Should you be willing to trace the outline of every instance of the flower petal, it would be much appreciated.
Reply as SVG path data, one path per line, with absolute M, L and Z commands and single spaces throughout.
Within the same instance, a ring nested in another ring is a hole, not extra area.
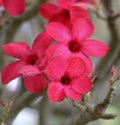
M 80 2 L 82 2 L 92 4 L 94 5 L 94 3 L 95 5 L 94 0 L 80 0 Z
M 60 12 L 61 12 L 61 9 L 55 5 L 53 4 L 48 4 L 50 3 L 47 4 L 43 4 L 41 7 L 40 5 L 39 12 L 44 18 L 49 19 L 50 19 L 54 16 Z
M 68 44 L 68 43 L 71 39 L 71 34 L 68 28 L 63 25 L 60 23 L 50 22 L 52 23 L 48 23 L 46 26 L 46 30 L 54 39 L 63 44 Z
M 23 42 L 14 42 L 16 43 L 11 43 L 3 45 L 2 48 L 5 53 L 15 58 L 20 58 L 18 59 L 26 60 L 31 53 L 30 50 L 29 45 L 28 47 L 27 43 Z
M 85 73 L 88 74 L 90 74 L 92 70 L 93 66 L 91 59 L 87 56 L 83 54 L 81 52 L 74 55 L 75 56 L 79 57 L 84 61 L 86 69 Z
M 3 4 L 5 8 L 8 13 L 14 16 L 22 14 L 25 10 L 25 6 L 26 6 L 25 0 L 12 0 L 12 3 L 11 0 L 3 0 Z
M 80 101 L 82 97 L 82 95 L 76 92 L 69 86 L 65 86 L 64 89 L 65 93 L 67 97 L 73 100 Z
M 88 12 L 84 9 L 80 7 L 76 6 L 71 6 L 69 10 L 70 12 L 72 22 L 73 22 L 77 19 L 81 17 L 89 18 Z
M 28 66 L 24 66 L 24 68 L 23 68 L 18 72 L 20 73 L 24 76 L 34 76 L 38 74 L 40 74 L 40 70 L 35 66 L 31 65 L 26 65 Z
M 77 39 L 78 43 L 79 42 L 83 41 L 89 38 L 93 32 L 93 28 L 94 30 L 92 23 L 86 18 L 80 18 L 76 20 L 73 25 L 73 39 Z
M 52 102 L 59 102 L 63 101 L 65 97 L 65 93 L 62 85 L 60 84 L 62 83 L 56 82 L 52 82 L 50 83 L 49 83 L 47 92 L 49 100 Z
M 80 6 L 85 9 L 91 8 L 92 9 L 96 8 L 95 7 L 95 1 L 93 0 L 72 0 L 74 1 L 74 5 Z
M 46 72 L 48 76 L 52 79 L 56 80 L 60 80 L 62 76 L 63 76 L 65 71 L 66 71 L 67 65 L 67 61 L 66 61 L 61 57 L 57 57 L 51 61 L 49 61 L 47 67 L 46 68 Z
M 0 0 L 0 6 L 4 5 L 3 4 L 3 0 Z
M 88 40 L 84 42 L 83 41 L 81 51 L 87 55 L 88 55 L 96 57 L 102 57 L 106 55 L 108 51 L 109 47 L 108 49 L 108 46 L 101 42 L 97 40 Z
M 75 78 L 81 75 L 81 73 L 84 73 L 85 71 L 85 67 L 86 69 L 85 64 L 81 58 L 77 57 L 71 57 L 73 58 L 69 58 L 67 62 L 68 62 L 67 72 L 69 72 L 70 76 L 73 78 Z
M 92 84 L 90 80 L 87 76 L 83 75 L 81 75 L 78 79 L 74 79 L 71 84 L 73 89 L 75 89 L 73 90 L 80 94 L 85 94 L 90 91 L 93 85 Z
M 53 45 L 48 48 L 46 52 L 46 56 L 50 59 L 60 56 L 63 56 L 61 57 L 66 58 L 70 56 L 71 54 L 71 53 L 67 47 L 63 44 L 55 44 Z
M 86 72 L 85 70 L 86 74 L 90 74 L 92 70 L 93 66 L 93 64 L 90 58 L 87 56 L 81 53 L 79 53 L 79 57 L 83 60 L 86 66 Z
M 45 52 L 49 45 L 53 40 L 47 32 L 43 32 L 39 34 L 34 41 L 34 42 L 32 46 L 32 53 L 36 55 L 38 55 L 39 58 L 43 58 L 45 56 Z
M 23 76 L 24 80 L 24 85 L 26 89 L 32 93 L 36 94 L 41 93 L 46 86 L 46 82 L 47 82 L 45 78 L 40 74 L 32 76 Z
M 68 9 L 70 5 L 72 2 L 71 0 L 58 0 L 58 3 L 61 8 Z
M 5 84 L 9 83 L 10 81 L 21 75 L 19 72 L 21 69 L 22 68 L 27 65 L 26 62 L 22 61 L 18 61 L 11 63 L 5 67 L 2 71 L 1 75 L 2 83 Z

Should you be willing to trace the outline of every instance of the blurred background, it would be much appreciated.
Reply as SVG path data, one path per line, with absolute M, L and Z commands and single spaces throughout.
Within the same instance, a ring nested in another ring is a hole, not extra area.
M 67 98 L 64 102 L 58 103 L 50 103 L 45 92 L 41 94 L 37 95 L 32 94 L 26 91 L 22 83 L 22 78 L 19 77 L 8 84 L 4 85 L 0 84 L 0 99 L 7 103 L 9 99 L 13 99 L 13 105 L 5 121 L 6 125 L 27 125 L 25 124 L 34 125 L 60 125 L 62 121 L 67 120 L 65 119 L 70 118 L 80 111 L 76 108 L 71 105 Z M 92 59 L 94 63 L 94 71 L 98 72 L 98 76 L 94 82 L 94 88 L 91 95 L 92 96 L 91 101 L 92 104 L 97 104 L 104 100 L 105 96 L 107 95 L 108 89 L 108 84 L 107 82 L 112 65 L 116 65 L 120 71 L 120 12 L 120 0 L 99 0 L 101 4 L 99 8 L 99 15 L 95 14 L 92 9 L 89 9 L 90 18 L 94 25 L 95 29 L 94 33 L 92 37 L 93 39 L 97 39 L 107 44 L 110 48 L 109 52 L 107 56 L 101 59 L 93 58 Z M 2 11 L 0 11 L 0 72 L 3 67 L 14 60 L 14 59 L 10 57 L 3 53 L 1 46 L 6 43 L 13 42 L 25 41 L 31 46 L 35 38 L 38 34 L 44 30 L 44 24 L 48 22 L 36 11 L 38 10 L 33 8 L 38 8 L 42 4 L 46 2 L 45 0 L 30 0 L 26 0 L 27 4 L 26 12 L 30 12 L 25 19 L 24 15 L 17 17 L 12 17 L 6 14 L 2 15 Z M 114 113 L 118 114 L 117 118 L 113 120 L 97 120 L 93 122 L 90 122 L 86 125 L 120 125 L 120 80 L 115 85 L 116 89 L 115 92 L 115 96 L 112 102 L 108 107 L 106 112 L 110 113 Z M 111 15 L 116 15 L 119 14 L 119 16 L 114 19 L 108 17 Z M 4 107 L 0 106 L 0 115 Z M 51 0 L 47 2 L 55 3 L 55 0 Z M 31 10 L 36 12 L 31 15 Z M 112 10 L 109 9 L 111 5 Z

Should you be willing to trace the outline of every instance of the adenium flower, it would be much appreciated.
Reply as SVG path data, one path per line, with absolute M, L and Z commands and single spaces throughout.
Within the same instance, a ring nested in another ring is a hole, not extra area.
M 20 15 L 25 11 L 25 7 L 26 5 L 25 0 L 0 0 L 0 6 L 3 6 L 8 14 L 15 16 Z
M 108 47 L 103 43 L 97 40 L 88 39 L 91 35 L 93 32 L 93 26 L 91 22 L 88 19 L 84 18 L 80 18 L 74 22 L 72 30 L 69 29 L 64 25 L 60 23 L 54 22 L 52 22 L 46 25 L 46 31 L 50 34 L 52 38 L 56 40 L 58 43 L 53 45 L 49 47 L 46 54 L 48 58 L 51 58 L 53 56 L 61 55 L 67 58 L 68 57 L 72 55 L 76 56 L 80 56 L 85 62 L 88 69 L 88 72 L 91 72 L 92 67 L 92 63 L 90 61 L 88 56 L 101 57 L 105 56 L 108 50 Z M 86 58 L 87 56 L 88 60 Z
M 29 91 L 33 93 L 39 93 L 45 88 L 46 84 L 46 80 L 43 75 L 44 67 L 45 69 L 46 63 L 45 50 L 47 49 L 49 44 L 52 40 L 50 36 L 45 32 L 42 32 L 42 33 L 38 35 L 34 42 L 31 50 L 29 46 L 28 46 L 26 42 L 15 42 L 4 45 L 2 47 L 5 53 L 13 57 L 18 59 L 17 61 L 13 62 L 8 65 L 3 69 L 1 74 L 2 78 L 2 83 L 5 84 L 9 83 L 9 82 L 17 77 L 22 75 L 23 76 L 24 84 L 25 88 Z
M 65 1 L 63 5 L 61 2 L 57 5 L 48 3 L 44 4 L 41 7 L 40 5 L 39 11 L 41 15 L 45 18 L 49 20 L 49 22 L 54 21 L 62 23 L 68 26 L 72 24 L 72 22 L 73 22 L 80 17 L 89 18 L 89 16 L 86 10 L 79 6 L 74 6 L 70 4 L 68 4 L 68 0 L 66 3 Z
M 86 69 L 84 62 L 78 57 L 73 57 L 66 60 L 59 56 L 60 57 L 57 57 L 51 61 L 49 61 L 47 66 L 46 68 L 46 72 L 49 77 L 50 77 L 51 81 L 48 85 L 48 89 L 47 91 L 49 100 L 53 102 L 58 102 L 63 101 L 65 97 L 67 97 L 73 100 L 80 101 L 83 94 L 85 94 L 91 90 L 92 86 L 92 84 L 89 78 L 85 75 Z

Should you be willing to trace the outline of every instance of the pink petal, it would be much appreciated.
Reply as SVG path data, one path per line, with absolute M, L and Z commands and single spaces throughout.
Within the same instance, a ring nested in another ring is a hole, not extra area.
M 61 8 L 68 9 L 71 3 L 71 0 L 58 0 L 58 3 Z
M 80 94 L 75 91 L 69 86 L 65 86 L 64 89 L 65 93 L 67 97 L 73 100 L 80 101 L 82 97 L 81 94 Z
M 70 12 L 72 22 L 73 22 L 77 19 L 81 17 L 89 18 L 88 12 L 84 9 L 80 7 L 76 6 L 71 6 L 69 10 Z
M 63 44 L 55 44 L 51 46 L 47 49 L 46 54 L 46 56 L 50 59 L 60 56 L 62 56 L 64 58 L 68 58 L 71 54 L 71 53 L 67 47 Z
M 32 46 L 32 53 L 36 55 L 38 55 L 38 57 L 43 58 L 45 56 L 45 52 L 49 45 L 53 40 L 49 35 L 47 32 L 43 32 L 39 34 L 34 41 L 33 45 Z
M 68 44 L 68 43 L 71 39 L 71 34 L 68 28 L 63 25 L 60 23 L 50 22 L 52 23 L 48 23 L 46 26 L 46 30 L 54 39 L 63 44 Z
M 70 16 L 70 14 L 68 10 L 63 9 L 61 12 L 52 17 L 49 21 L 50 22 L 55 22 L 60 23 L 68 27 L 71 27 Z
M 79 2 L 86 2 L 87 3 L 94 4 L 94 0 L 76 0 Z
M 22 14 L 25 10 L 25 6 L 26 6 L 25 0 L 11 0 L 13 1 L 9 0 L 3 0 L 3 4 L 5 8 L 8 13 L 14 16 Z
M 60 80 L 62 76 L 63 76 L 65 71 L 66 71 L 67 66 L 67 62 L 62 58 L 61 57 L 57 57 L 51 61 L 49 61 L 47 67 L 46 68 L 46 72 L 48 76 L 52 79 L 56 80 Z
M 87 56 L 83 54 L 81 52 L 74 55 L 75 56 L 79 57 L 84 61 L 86 69 L 85 73 L 88 74 L 90 74 L 92 70 L 93 66 L 91 59 Z
M 39 75 L 31 76 L 24 76 L 24 85 L 26 89 L 32 93 L 36 94 L 41 93 L 46 86 L 46 82 L 47 82 L 45 78 L 40 74 Z
M 12 63 L 11 63 L 5 67 L 2 71 L 1 75 L 2 79 L 1 77 L 2 81 L 2 83 L 5 84 L 9 83 L 10 81 L 21 75 L 19 72 L 21 69 L 22 68 L 27 65 L 26 62 L 22 61 L 17 61 Z
M 84 73 L 85 71 L 85 67 L 86 69 L 85 64 L 81 58 L 77 57 L 71 57 L 73 58 L 69 58 L 67 62 L 68 62 L 67 72 L 69 72 L 70 76 L 73 78 L 75 78 L 81 75 L 81 73 Z
M 45 68 L 47 64 L 47 60 L 48 61 L 46 57 L 42 57 L 44 58 L 40 58 L 36 61 L 35 65 L 39 68 L 39 71 L 43 71 Z
M 27 43 L 23 42 L 16 42 L 14 43 L 10 43 L 2 46 L 3 51 L 7 54 L 15 58 L 20 58 L 18 59 L 26 60 L 31 53 L 30 50 L 29 45 L 28 47 Z
M 88 19 L 84 18 L 80 18 L 76 20 L 73 25 L 73 39 L 77 39 L 78 43 L 79 42 L 83 41 L 89 38 L 92 34 L 94 29 L 92 24 Z
M 40 70 L 35 66 L 29 65 L 25 66 L 24 65 L 24 69 L 23 67 L 19 72 L 20 73 L 24 76 L 33 76 L 39 74 L 40 74 Z
M 48 4 L 50 3 L 47 4 L 43 4 L 41 7 L 40 5 L 39 12 L 44 18 L 49 19 L 50 19 L 54 16 L 60 12 L 61 12 L 61 9 L 55 5 L 53 4 Z
M 73 4 L 81 7 L 85 9 L 88 9 L 90 6 L 90 8 L 94 8 L 95 6 L 95 1 L 93 0 L 73 0 L 76 2 Z
M 93 68 L 93 64 L 90 58 L 85 55 L 81 54 L 80 53 L 80 58 L 82 58 L 85 63 L 86 67 L 86 72 L 85 70 L 86 74 L 90 74 Z
M 87 55 L 88 55 L 96 57 L 102 57 L 106 55 L 108 51 L 109 47 L 108 49 L 108 46 L 101 42 L 97 40 L 88 40 L 84 42 L 83 41 L 81 51 Z
M 71 84 L 73 89 L 75 89 L 73 90 L 80 94 L 85 94 L 91 90 L 93 85 L 92 84 L 90 80 L 87 76 L 83 75 L 81 75 L 78 79 L 74 79 Z
M 48 97 L 51 102 L 59 102 L 63 101 L 65 97 L 65 93 L 62 85 L 58 82 L 53 82 L 48 85 L 48 90 L 47 91 Z
M 0 0 L 0 6 L 4 5 L 3 4 L 3 0 Z

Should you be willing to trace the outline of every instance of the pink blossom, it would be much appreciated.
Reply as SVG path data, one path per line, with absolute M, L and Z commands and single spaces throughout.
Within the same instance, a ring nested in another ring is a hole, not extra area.
M 3 49 L 5 53 L 13 57 L 18 59 L 18 60 L 9 64 L 3 69 L 1 74 L 2 78 L 2 83 L 5 84 L 9 83 L 9 82 L 17 77 L 22 75 L 24 80 L 24 85 L 27 90 L 33 93 L 39 93 L 45 88 L 46 84 L 46 80 L 43 76 L 43 72 L 46 65 L 46 62 L 45 51 L 48 47 L 49 44 L 52 40 L 50 36 L 45 32 L 42 32 L 42 33 L 38 35 L 34 42 L 31 50 L 29 46 L 28 46 L 26 42 L 17 42 L 11 43 L 4 45 L 3 44 Z
M 50 78 L 51 80 L 51 81 L 48 86 L 48 92 L 47 90 L 48 96 L 48 98 L 53 102 L 58 102 L 63 101 L 65 97 L 67 97 L 73 100 L 80 101 L 83 94 L 85 94 L 91 90 L 92 86 L 92 84 L 90 80 L 85 74 L 86 69 L 84 62 L 78 57 L 73 57 L 66 60 L 63 58 L 59 56 L 60 57 L 57 57 L 48 63 L 46 70 L 46 72 Z
M 108 50 L 108 47 L 103 43 L 97 40 L 94 40 L 88 39 L 91 35 L 93 32 L 93 26 L 91 22 L 87 19 L 83 18 L 80 18 L 74 22 L 72 30 L 68 29 L 65 25 L 55 22 L 52 22 L 46 25 L 46 31 L 59 43 L 52 45 L 54 46 L 50 46 L 46 53 L 48 58 L 54 57 L 60 55 L 64 56 L 66 58 L 72 55 L 81 57 L 85 62 L 88 70 L 88 73 L 90 73 L 92 69 L 92 64 L 88 56 L 101 57 L 105 56 Z
M 54 21 L 62 23 L 68 26 L 72 24 L 71 23 L 75 21 L 77 18 L 82 17 L 88 18 L 89 17 L 87 11 L 79 6 L 73 6 L 67 1 L 68 2 L 64 2 L 64 4 L 59 3 L 58 5 L 48 3 L 46 4 L 42 4 L 44 5 L 40 6 L 39 11 L 41 15 L 45 18 L 49 20 L 49 22 Z
M 25 0 L 0 0 L 0 6 L 3 6 L 8 14 L 15 16 L 20 15 L 25 11 L 25 7 L 26 5 Z

